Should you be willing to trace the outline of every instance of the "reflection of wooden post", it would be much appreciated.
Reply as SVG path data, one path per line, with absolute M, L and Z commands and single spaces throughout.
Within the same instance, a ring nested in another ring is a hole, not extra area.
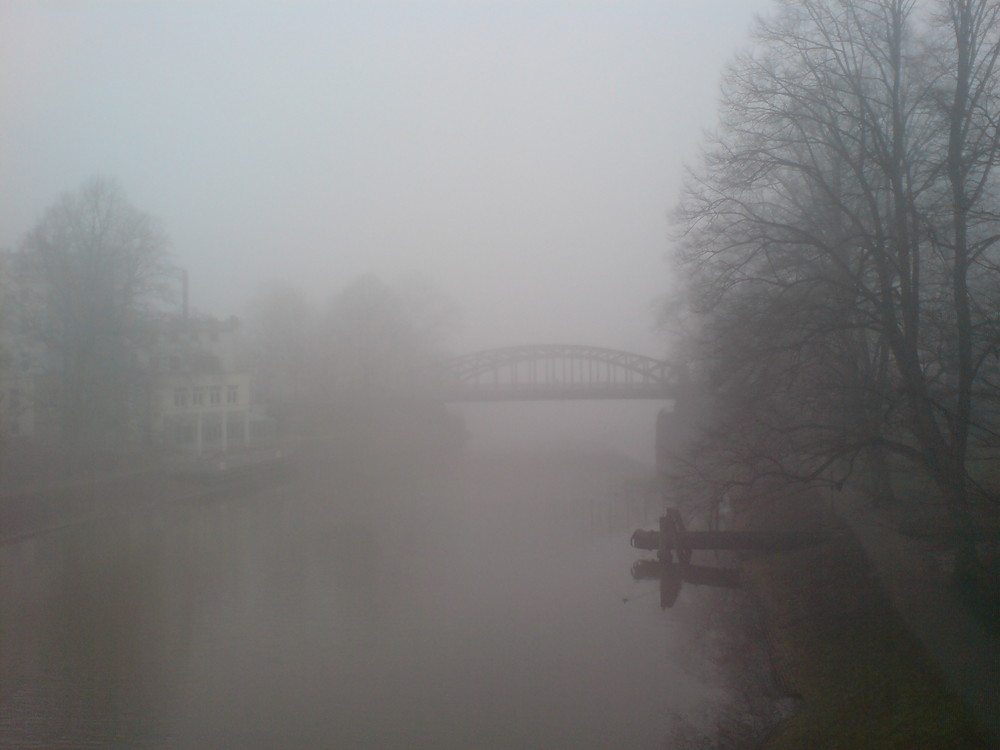
M 742 578 L 739 570 L 730 568 L 716 568 L 705 566 L 672 563 L 646 559 L 637 561 L 633 564 L 631 572 L 634 579 L 639 580 L 658 579 L 660 583 L 661 608 L 672 607 L 678 597 L 682 584 L 705 585 L 724 588 L 741 588 L 743 584 Z
M 682 578 L 678 571 L 677 567 L 672 564 L 661 564 L 660 581 L 660 603 L 661 609 L 671 608 L 674 605 L 679 595 L 683 582 Z

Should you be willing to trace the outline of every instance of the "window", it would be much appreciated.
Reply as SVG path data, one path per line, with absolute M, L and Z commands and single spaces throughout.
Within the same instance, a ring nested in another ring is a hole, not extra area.
M 203 405 L 204 401 L 204 387 L 194 387 L 192 390 L 192 404 L 195 406 L 199 406 Z
M 174 391 L 174 407 L 182 407 L 186 406 L 187 400 L 187 388 L 176 388 Z
M 227 385 L 227 395 L 226 404 L 238 404 L 238 385 Z
M 219 405 L 221 402 L 221 386 L 211 386 L 209 390 L 209 403 L 212 405 Z

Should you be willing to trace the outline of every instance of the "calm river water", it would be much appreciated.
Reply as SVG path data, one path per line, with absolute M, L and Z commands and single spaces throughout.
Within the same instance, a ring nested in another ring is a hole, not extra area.
M 141 514 L 19 542 L 0 548 L 2 651 L 0 747 L 315 748 L 663 748 L 669 712 L 693 711 L 701 695 L 675 663 L 684 638 L 670 612 L 660 612 L 654 583 L 632 583 L 628 534 L 642 520 L 611 500 L 630 470 L 626 463 L 596 456 L 484 454 L 453 459 L 446 468 L 315 448 L 291 477 L 233 501 L 160 506 Z

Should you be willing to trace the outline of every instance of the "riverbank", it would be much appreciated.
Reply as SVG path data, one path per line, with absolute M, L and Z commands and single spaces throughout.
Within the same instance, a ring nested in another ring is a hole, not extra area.
M 1000 747 L 1000 639 L 962 597 L 954 584 L 953 557 L 933 535 L 908 536 L 896 530 L 897 524 L 890 525 L 885 513 L 875 513 L 861 497 L 845 493 L 836 499 L 838 510 L 849 522 L 896 610 L 944 675 L 950 689 L 962 697 L 986 731 L 995 747 Z
M 865 548 L 882 543 L 877 535 L 862 540 L 835 512 L 829 499 L 797 489 L 774 489 L 766 503 L 743 509 L 739 523 L 749 528 L 835 529 L 846 532 L 817 547 L 792 552 L 749 556 L 742 563 L 747 583 L 764 612 L 772 650 L 772 661 L 782 682 L 802 700 L 796 715 L 778 724 L 764 743 L 765 750 L 789 750 L 801 748 L 897 748 L 901 750 L 991 747 L 987 733 L 895 606 Z
M 29 537 L 126 513 L 140 512 L 159 502 L 191 502 L 229 495 L 251 484 L 266 482 L 271 475 L 278 475 L 287 468 L 282 459 L 289 458 L 274 449 L 261 453 L 231 455 L 226 458 L 180 464 L 175 460 L 150 460 L 132 470 L 86 474 L 59 481 L 39 481 L 0 490 L 0 545 Z
M 144 507 L 156 499 L 179 497 L 191 492 L 190 486 L 149 467 L 138 470 L 74 478 L 64 481 L 42 482 L 9 489 L 0 495 L 0 543 L 5 544 L 35 535 Z

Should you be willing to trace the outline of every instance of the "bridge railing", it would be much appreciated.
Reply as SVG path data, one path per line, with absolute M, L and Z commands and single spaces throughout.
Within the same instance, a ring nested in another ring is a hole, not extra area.
M 591 347 L 556 345 L 512 347 L 475 353 L 445 361 L 438 366 L 434 386 L 439 396 L 448 401 L 553 400 L 586 399 L 671 399 L 675 393 L 675 380 L 672 369 L 666 362 L 627 352 Z

